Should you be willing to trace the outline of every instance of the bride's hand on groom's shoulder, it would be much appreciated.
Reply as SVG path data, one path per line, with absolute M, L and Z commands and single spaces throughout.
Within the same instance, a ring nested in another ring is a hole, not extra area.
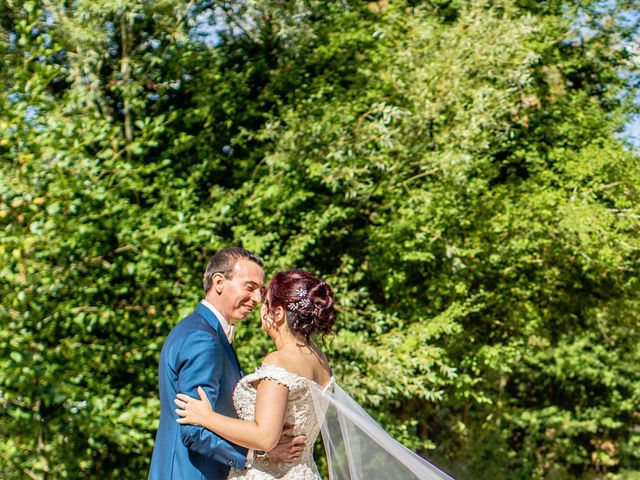
M 202 425 L 205 423 L 207 419 L 212 417 L 213 411 L 211 404 L 203 388 L 202 387 L 198 387 L 197 391 L 200 398 L 199 400 L 178 392 L 173 402 L 179 407 L 175 410 L 179 417 L 176 421 L 181 424 Z

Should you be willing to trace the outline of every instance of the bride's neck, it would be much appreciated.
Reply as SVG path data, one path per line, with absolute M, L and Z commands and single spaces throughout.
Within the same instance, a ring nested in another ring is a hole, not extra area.
M 274 338 L 274 342 L 277 350 L 282 350 L 282 349 L 292 345 L 297 346 L 308 347 L 308 345 L 304 338 L 300 336 L 295 335 L 287 329 L 282 330 L 277 332 Z

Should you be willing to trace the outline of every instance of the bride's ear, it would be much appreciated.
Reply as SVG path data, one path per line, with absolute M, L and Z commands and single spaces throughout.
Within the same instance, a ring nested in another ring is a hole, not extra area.
M 275 308 L 274 313 L 274 319 L 278 326 L 282 325 L 286 320 L 286 315 L 283 306 L 279 306 Z

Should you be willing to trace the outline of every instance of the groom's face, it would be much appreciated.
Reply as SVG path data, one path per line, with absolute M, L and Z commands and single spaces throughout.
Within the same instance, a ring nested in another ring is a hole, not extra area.
M 225 278 L 222 292 L 220 298 L 225 319 L 231 324 L 246 318 L 251 312 L 262 300 L 262 291 L 264 280 L 264 271 L 255 263 L 246 259 L 241 259 L 236 262 L 229 278 Z

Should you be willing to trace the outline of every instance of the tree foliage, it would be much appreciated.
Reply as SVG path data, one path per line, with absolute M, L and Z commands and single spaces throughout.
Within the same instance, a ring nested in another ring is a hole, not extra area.
M 156 379 L 159 351 L 170 328 L 194 307 L 201 295 L 200 279 L 207 257 L 220 246 L 238 243 L 264 256 L 269 273 L 291 267 L 309 268 L 334 284 L 340 308 L 338 333 L 326 344 L 339 381 L 397 438 L 462 478 L 635 478 L 640 475 L 639 210 L 639 157 L 618 135 L 630 113 L 637 80 L 637 17 L 630 12 L 635 2 L 434 1 L 430 2 L 156 2 L 105 0 L 68 2 L 3 0 L 0 16 L 0 158 L 0 368 L 0 475 L 4 478 L 139 478 L 146 475 L 158 417 Z M 253 316 L 240 330 L 235 347 L 246 370 L 253 369 L 271 346 Z

